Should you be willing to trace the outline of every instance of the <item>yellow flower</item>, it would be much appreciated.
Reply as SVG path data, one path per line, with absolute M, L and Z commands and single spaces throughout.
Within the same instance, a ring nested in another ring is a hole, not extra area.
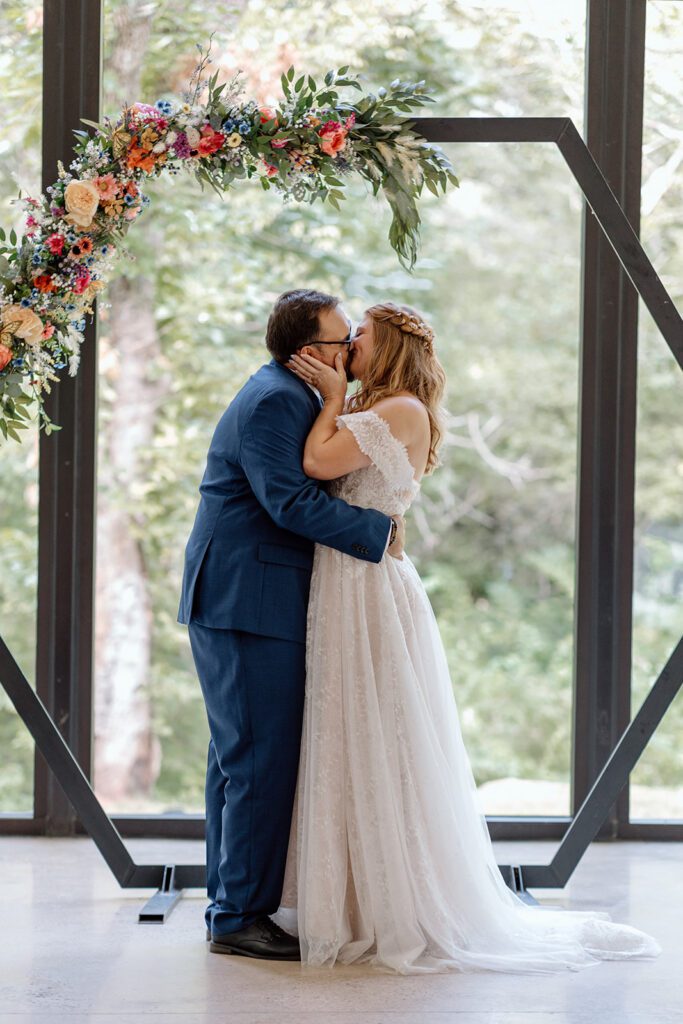
M 148 148 L 152 148 L 153 144 L 159 139 L 159 135 L 151 126 L 147 126 L 141 134 L 140 138 L 142 147 L 146 149 Z
M 237 133 L 233 133 L 227 137 L 227 145 L 231 148 L 237 148 L 242 144 L 243 140 L 241 135 Z
M 89 229 L 100 200 L 99 191 L 93 181 L 87 180 L 73 180 L 66 187 L 64 195 L 65 206 L 68 212 L 65 221 L 81 229 Z

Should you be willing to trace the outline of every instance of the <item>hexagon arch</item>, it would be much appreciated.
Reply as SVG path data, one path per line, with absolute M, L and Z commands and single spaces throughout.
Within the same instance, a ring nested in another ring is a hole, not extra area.
M 683 320 L 654 269 L 628 219 L 571 118 L 541 117 L 499 118 L 424 118 L 414 119 L 415 129 L 428 141 L 436 143 L 531 142 L 554 143 L 560 151 L 609 243 L 659 328 L 679 365 L 683 370 Z M 185 888 L 206 886 L 205 866 L 136 864 L 44 705 L 29 684 L 5 643 L 0 637 L 0 680 L 85 828 L 94 841 L 122 888 L 159 887 L 157 892 L 141 911 L 140 920 L 164 920 Z M 527 887 L 564 887 L 624 786 L 629 775 L 681 687 L 683 680 L 683 636 L 669 657 L 643 703 L 620 738 L 571 823 L 549 865 L 498 865 L 507 885 L 530 902 L 536 902 L 526 891 Z

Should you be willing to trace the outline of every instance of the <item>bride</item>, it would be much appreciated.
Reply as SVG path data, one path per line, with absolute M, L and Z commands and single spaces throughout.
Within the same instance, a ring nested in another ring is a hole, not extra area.
M 301 751 L 283 894 L 275 921 L 298 936 L 304 965 L 367 962 L 401 973 L 482 970 L 541 973 L 594 966 L 602 960 L 658 956 L 662 946 L 652 937 L 628 925 L 614 923 L 609 913 L 529 906 L 507 887 L 497 866 L 462 736 L 447 663 L 435 616 L 411 558 L 364 562 L 316 543 L 308 611 L 307 676 Z M 360 389 L 345 403 L 347 375 L 340 355 L 332 368 L 310 356 L 293 356 L 289 368 L 320 392 L 325 403 L 304 445 L 304 470 L 315 479 L 330 480 L 330 492 L 353 504 L 404 514 L 419 492 L 421 476 L 435 468 L 440 437 L 439 408 L 446 377 L 434 350 L 433 330 L 415 309 L 387 302 L 369 307 L 350 347 L 349 376 L 360 381 Z

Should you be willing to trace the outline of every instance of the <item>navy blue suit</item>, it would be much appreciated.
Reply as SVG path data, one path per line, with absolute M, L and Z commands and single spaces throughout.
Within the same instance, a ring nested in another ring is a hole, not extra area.
M 207 924 L 218 934 L 236 931 L 279 908 L 299 757 L 305 676 L 306 619 L 314 541 L 363 559 L 379 563 L 385 550 L 390 523 L 387 516 L 373 509 L 360 509 L 328 495 L 323 486 L 305 475 L 302 465 L 303 446 L 321 405 L 313 392 L 287 368 L 272 360 L 250 377 L 220 418 L 210 443 L 194 525 L 187 543 L 178 622 L 188 624 L 191 647 L 207 711 L 210 733 L 206 778 Z

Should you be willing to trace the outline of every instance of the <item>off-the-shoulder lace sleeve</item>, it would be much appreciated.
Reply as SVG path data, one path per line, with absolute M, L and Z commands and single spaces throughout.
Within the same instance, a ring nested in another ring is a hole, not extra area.
M 412 490 L 415 484 L 413 467 L 409 459 L 406 446 L 392 433 L 387 421 L 371 410 L 337 415 L 336 420 L 338 428 L 345 427 L 351 430 L 362 452 L 367 455 L 384 476 L 390 486 L 400 490 Z

